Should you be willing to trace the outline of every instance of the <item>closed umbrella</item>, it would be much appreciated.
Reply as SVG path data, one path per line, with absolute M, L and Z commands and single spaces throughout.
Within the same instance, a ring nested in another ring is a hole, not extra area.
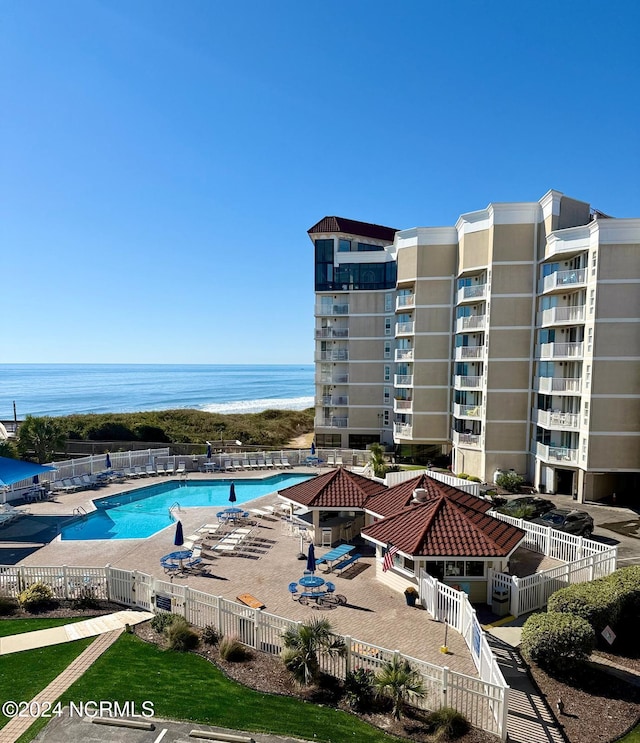
M 184 540 L 183 529 L 182 524 L 180 520 L 178 520 L 176 526 L 174 541 L 174 546 L 181 546 L 184 544 Z
M 307 564 L 307 568 L 306 568 L 309 572 L 314 573 L 316 568 L 315 555 L 315 550 L 312 542 L 309 546 L 308 551 Z
M 39 475 L 37 474 L 35 475 L 34 475 L 32 479 L 32 483 L 35 485 L 38 485 L 39 483 Z
M 109 453 L 107 453 L 105 459 L 105 468 L 107 469 L 111 469 L 112 465 Z
M 315 444 L 312 440 L 311 447 L 311 456 L 314 456 L 316 451 Z
M 207 443 L 206 455 L 207 459 L 211 459 L 212 454 L 212 450 L 211 443 L 207 441 L 206 443 Z
M 229 500 L 231 503 L 235 503 L 237 499 L 236 496 L 235 491 L 235 487 L 234 483 L 231 483 L 230 488 Z

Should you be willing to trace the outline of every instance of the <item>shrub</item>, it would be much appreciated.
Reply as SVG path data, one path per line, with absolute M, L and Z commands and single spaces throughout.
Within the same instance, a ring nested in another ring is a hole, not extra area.
M 220 634 L 216 627 L 212 625 L 206 625 L 202 632 L 202 639 L 205 644 L 215 646 L 219 645 L 220 639 Z
M 471 475 L 466 478 L 471 482 L 480 483 L 482 482 L 481 478 Z
M 521 651 L 525 658 L 537 664 L 553 674 L 560 674 L 574 670 L 587 660 L 595 646 L 595 633 L 590 624 L 583 618 L 559 612 L 550 611 L 531 616 L 523 625 Z
M 241 662 L 247 658 L 247 651 L 237 637 L 233 636 L 224 636 L 219 642 L 219 651 L 221 659 L 231 662 Z
M 5 596 L 0 596 L 0 616 L 8 616 L 16 612 L 17 607 L 17 603 L 15 599 Z
M 622 603 L 622 594 L 620 586 L 606 578 L 602 578 L 588 583 L 573 584 L 556 592 L 548 600 L 548 611 L 574 615 L 580 617 L 588 622 L 598 635 L 607 625 L 616 625 L 620 616 Z
M 180 617 L 168 625 L 165 630 L 168 641 L 169 648 L 180 652 L 184 652 L 196 648 L 199 644 L 199 638 L 197 634 L 188 624 L 184 618 Z
M 167 612 L 160 612 L 154 616 L 150 623 L 153 630 L 160 634 L 165 633 L 166 629 L 174 622 L 184 618 L 178 615 Z
M 462 713 L 451 707 L 443 707 L 438 710 L 431 713 L 427 716 L 425 720 L 429 734 L 433 735 L 436 741 L 445 741 L 454 740 L 464 735 L 469 731 L 471 727 L 469 722 Z
M 465 480 L 469 479 L 469 475 L 463 471 L 455 476 L 460 479 L 465 479 Z
M 48 585 L 42 582 L 37 582 L 30 585 L 20 593 L 18 599 L 19 603 L 26 611 L 33 612 L 48 606 L 53 602 L 54 596 L 52 588 Z
M 359 668 L 346 674 L 344 686 L 346 700 L 351 709 L 358 711 L 365 711 L 371 708 L 375 694 L 374 684 L 375 680 L 375 674 L 372 670 L 363 668 Z
M 404 712 L 407 702 L 412 696 L 423 697 L 425 693 L 425 688 L 421 676 L 410 664 L 407 660 L 394 657 L 383 665 L 375 676 L 375 688 L 379 695 L 388 697 L 392 704 L 392 712 L 394 719 L 399 720 Z
M 522 484 L 524 483 L 524 478 L 514 472 L 504 472 L 497 476 L 495 481 L 498 486 L 512 493 L 518 493 Z
M 100 604 L 99 600 L 96 598 L 94 589 L 91 587 L 85 587 L 80 592 L 78 596 L 72 601 L 72 607 L 77 610 L 90 610 L 99 608 Z

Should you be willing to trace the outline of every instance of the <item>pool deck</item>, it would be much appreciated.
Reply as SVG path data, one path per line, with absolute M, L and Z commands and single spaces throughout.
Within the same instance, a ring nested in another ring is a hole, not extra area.
M 443 655 L 439 649 L 444 643 L 444 625 L 435 621 L 422 608 L 407 606 L 403 595 L 376 580 L 372 556 L 359 560 L 359 569 L 343 576 L 331 574 L 330 579 L 336 584 L 336 593 L 346 596 L 347 604 L 330 610 L 320 611 L 293 601 L 287 589 L 288 584 L 301 578 L 305 565 L 304 561 L 298 559 L 301 539 L 286 532 L 279 520 L 258 520 L 256 535 L 274 542 L 257 560 L 225 555 L 205 560 L 207 572 L 201 575 L 173 576 L 174 582 L 233 600 L 240 594 L 249 593 L 265 604 L 267 612 L 301 621 L 321 616 L 326 617 L 335 630 L 343 634 L 471 675 L 477 675 L 474 663 L 462 638 L 452 630 L 447 635 L 448 655 Z M 146 539 L 74 541 L 56 540 L 29 555 L 20 564 L 38 566 L 111 566 L 148 573 L 162 580 L 171 580 L 160 567 L 160 557 L 174 550 L 173 540 L 176 527 L 172 525 Z M 57 495 L 55 500 L 30 504 L 26 509 L 34 515 L 71 515 L 79 505 L 89 512 L 92 498 L 100 498 L 165 480 L 157 477 L 136 480 L 91 491 Z M 219 507 L 197 507 L 180 510 L 185 538 L 205 523 L 215 522 Z M 263 471 L 227 474 L 189 474 L 190 481 L 233 479 L 240 488 L 242 480 L 263 478 L 272 473 Z M 273 493 L 243 504 L 247 508 L 275 503 L 277 497 Z M 298 467 L 289 473 L 318 475 L 318 468 Z M 326 550 L 317 548 L 317 557 Z

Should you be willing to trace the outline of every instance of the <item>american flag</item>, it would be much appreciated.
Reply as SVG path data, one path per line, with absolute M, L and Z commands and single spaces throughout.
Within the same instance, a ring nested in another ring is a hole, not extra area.
M 386 548 L 386 552 L 384 556 L 382 568 L 383 572 L 385 572 L 389 569 L 393 567 L 393 558 L 396 552 L 398 552 L 398 548 L 389 542 Z

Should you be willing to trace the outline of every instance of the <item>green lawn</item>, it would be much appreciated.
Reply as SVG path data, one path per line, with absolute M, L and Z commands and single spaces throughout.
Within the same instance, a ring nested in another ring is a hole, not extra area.
M 626 735 L 623 738 L 619 739 L 617 743 L 640 743 L 640 725 L 638 725 Z
M 344 712 L 303 702 L 294 698 L 260 693 L 246 688 L 226 678 L 216 667 L 199 656 L 163 650 L 143 642 L 134 635 L 123 634 L 61 698 L 62 703 L 95 700 L 134 701 L 140 709 L 144 701 L 152 701 L 156 716 L 184 720 L 234 729 L 306 738 L 333 743 L 342 743 L 347 740 L 356 743 L 389 743 L 396 739 Z M 25 742 L 32 739 L 23 736 Z
M 85 620 L 91 617 L 81 617 L 71 618 L 31 618 L 9 619 L 0 621 L 0 637 L 4 637 L 16 634 L 59 626 Z

